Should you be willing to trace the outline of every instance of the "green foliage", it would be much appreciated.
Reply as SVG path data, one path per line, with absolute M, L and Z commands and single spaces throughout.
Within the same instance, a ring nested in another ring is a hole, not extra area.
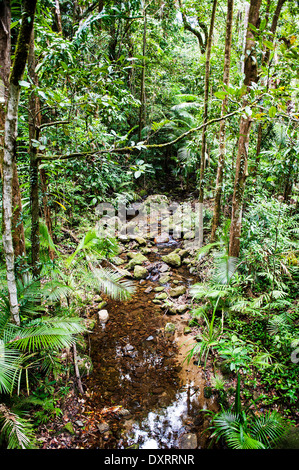
M 240 376 L 238 373 L 238 379 L 234 405 L 230 409 L 220 411 L 213 416 L 211 427 L 213 432 L 211 437 L 217 441 L 223 439 L 228 447 L 234 449 L 267 449 L 275 447 L 286 432 L 287 424 L 277 411 L 267 412 L 260 416 L 249 410 L 243 410 L 241 406 L 240 393 Z

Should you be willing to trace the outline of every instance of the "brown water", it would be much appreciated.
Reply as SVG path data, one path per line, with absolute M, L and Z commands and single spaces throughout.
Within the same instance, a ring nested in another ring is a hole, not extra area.
M 179 448 L 181 436 L 189 432 L 198 432 L 199 410 L 207 406 L 202 395 L 203 382 L 201 372 L 197 366 L 192 365 L 194 371 L 186 368 L 180 347 L 184 346 L 187 340 L 182 333 L 182 328 L 188 324 L 189 314 L 171 316 L 165 315 L 160 306 L 152 302 L 157 292 L 144 293 L 149 288 L 158 286 L 157 277 L 157 268 L 152 269 L 148 278 L 143 281 L 136 281 L 136 292 L 129 301 L 119 302 L 108 300 L 109 322 L 105 325 L 98 324 L 91 338 L 91 355 L 94 369 L 93 373 L 86 381 L 90 397 L 89 406 L 95 410 L 120 406 L 127 411 L 126 419 L 121 419 L 117 413 L 110 413 L 109 418 L 110 431 L 105 435 L 96 433 L 90 438 L 89 446 L 96 448 L 123 448 L 134 447 L 156 449 Z M 184 267 L 170 270 L 175 278 L 186 285 L 193 281 L 188 270 Z M 149 261 L 158 263 L 161 255 L 173 250 L 177 246 L 160 245 L 158 253 L 151 253 Z M 177 324 L 177 331 L 175 335 L 168 336 L 164 331 L 164 326 L 168 321 Z

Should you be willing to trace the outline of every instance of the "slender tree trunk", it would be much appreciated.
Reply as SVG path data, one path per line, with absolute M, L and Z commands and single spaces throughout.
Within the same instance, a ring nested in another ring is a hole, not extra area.
M 219 155 L 217 171 L 214 206 L 211 236 L 211 242 L 214 242 L 216 237 L 216 231 L 220 222 L 220 214 L 222 190 L 223 176 L 225 161 L 225 151 L 226 153 L 225 137 L 226 123 L 224 119 L 220 124 L 219 135 Z M 225 46 L 224 68 L 223 81 L 224 85 L 229 85 L 230 67 L 231 46 L 232 38 L 233 12 L 234 4 L 234 0 L 228 0 L 227 5 L 226 35 Z M 224 116 L 227 111 L 227 105 L 228 99 L 226 95 L 222 102 L 221 115 Z
M 11 63 L 11 45 L 10 28 L 11 18 L 10 1 L 6 0 L 0 3 L 0 87 L 0 165 L 1 177 L 3 176 L 2 172 L 4 139 L 5 117 L 5 109 L 7 104 L 9 76 Z M 16 258 L 25 256 L 25 240 L 24 229 L 22 219 L 22 208 L 21 197 L 16 160 L 16 155 L 13 162 L 12 192 L 13 204 L 12 227 L 14 255 Z
M 250 6 L 249 2 L 245 2 L 244 19 L 244 26 L 243 24 L 244 29 L 242 47 L 242 55 L 245 55 L 246 47 L 246 41 L 248 25 L 249 18 L 249 14 Z M 242 59 L 240 65 L 241 73 L 244 73 L 244 59 Z
M 58 32 L 62 34 L 62 25 L 61 16 L 60 5 L 59 0 L 55 0 L 55 13 L 57 26 Z
M 10 310 L 14 321 L 18 324 L 20 323 L 18 302 L 15 273 L 14 268 L 14 256 L 12 230 L 12 213 L 13 209 L 12 202 L 12 191 L 13 171 L 15 159 L 15 150 L 17 134 L 18 116 L 18 110 L 20 91 L 20 87 L 19 82 L 23 75 L 27 60 L 29 43 L 33 26 L 36 4 L 36 0 L 23 0 L 23 14 L 16 48 L 14 61 L 10 77 L 8 89 L 7 111 L 5 121 L 4 144 L 3 167 L 3 245 L 5 257 L 7 274 L 7 283 L 9 296 Z
M 207 123 L 208 117 L 209 83 L 210 79 L 210 59 L 211 55 L 212 41 L 215 19 L 216 14 L 217 0 L 213 0 L 213 5 L 211 18 L 208 39 L 206 52 L 205 71 L 205 79 L 204 102 L 203 124 Z M 206 128 L 204 125 L 202 133 L 201 160 L 200 172 L 199 193 L 199 246 L 202 246 L 203 240 L 203 212 L 204 190 L 204 180 L 205 164 L 206 142 Z
M 33 277 L 38 279 L 40 275 L 40 252 L 39 225 L 39 174 L 37 154 L 37 147 L 33 145 L 33 141 L 39 141 L 39 130 L 41 122 L 39 99 L 32 89 L 29 100 L 29 144 L 30 166 L 30 195 L 31 217 L 31 261 Z M 37 86 L 37 79 L 35 71 L 35 65 L 34 30 L 32 30 L 29 49 L 28 62 L 28 72 L 33 84 Z
M 145 71 L 146 67 L 145 58 L 146 51 L 147 21 L 147 16 L 145 6 L 143 14 L 144 18 L 143 27 L 143 47 L 142 72 L 141 76 L 140 97 L 140 101 L 141 103 L 139 115 L 139 123 L 138 136 L 140 142 L 141 140 L 141 136 L 142 130 L 145 125 L 146 121 L 146 107 L 145 103 L 146 99 L 145 90 Z
M 236 167 L 232 208 L 229 249 L 229 256 L 235 257 L 239 257 L 242 217 L 242 210 L 245 182 L 248 175 L 248 152 L 249 136 L 251 125 L 251 120 L 250 116 L 242 117 L 240 121 L 238 147 L 238 151 L 236 161 Z M 257 68 L 257 62 L 254 56 L 255 38 L 249 26 L 247 30 L 246 44 L 245 48 L 246 52 L 244 62 L 244 70 L 245 76 L 244 83 L 249 93 L 251 83 L 256 83 L 258 79 Z M 259 13 L 262 0 L 251 0 L 250 5 L 248 23 L 257 27 L 259 19 Z M 246 97 L 242 105 L 246 106 Z
M 53 241 L 53 231 L 52 224 L 51 215 L 48 203 L 47 190 L 48 183 L 47 181 L 47 177 L 44 168 L 40 168 L 39 172 L 41 185 L 43 204 L 43 208 L 44 216 L 47 227 L 49 234 Z M 49 246 L 49 256 L 52 261 L 54 258 L 54 252 Z

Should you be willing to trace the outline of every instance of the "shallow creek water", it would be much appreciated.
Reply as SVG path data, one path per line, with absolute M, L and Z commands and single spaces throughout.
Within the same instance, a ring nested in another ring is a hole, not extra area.
M 165 449 L 205 447 L 205 439 L 200 435 L 205 423 L 200 410 L 214 406 L 213 398 L 205 399 L 203 392 L 205 382 L 202 370 L 193 363 L 188 365 L 184 359 L 189 347 L 194 341 L 194 335 L 184 335 L 184 330 L 190 318 L 188 312 L 181 315 L 166 315 L 158 303 L 153 303 L 156 293 L 153 288 L 159 286 L 154 269 L 146 280 L 136 282 L 136 292 L 129 301 L 119 302 L 108 300 L 106 308 L 109 312 L 109 322 L 104 325 L 98 324 L 91 338 L 90 349 L 94 370 L 85 383 L 89 391 L 89 402 L 93 409 L 100 409 L 106 407 L 121 407 L 125 412 L 122 418 L 117 413 L 109 416 L 109 433 L 96 433 L 90 438 L 89 446 L 95 448 L 130 448 Z M 177 269 L 171 268 L 171 280 L 175 279 L 186 286 L 195 281 L 185 266 Z M 179 244 L 157 245 L 159 251 L 148 255 L 150 263 L 161 260 L 161 256 L 176 248 Z M 164 332 L 166 322 L 175 323 L 176 333 L 171 335 Z

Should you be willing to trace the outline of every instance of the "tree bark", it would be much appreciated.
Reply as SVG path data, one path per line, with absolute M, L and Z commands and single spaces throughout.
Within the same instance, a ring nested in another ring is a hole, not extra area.
M 238 257 L 240 250 L 240 242 L 242 218 L 242 211 L 245 183 L 248 173 L 248 153 L 249 135 L 252 122 L 250 116 L 242 116 L 240 121 L 238 147 L 236 162 L 234 189 L 232 204 L 232 210 L 229 247 L 229 256 Z M 248 93 L 252 83 L 256 83 L 258 79 L 257 68 L 257 62 L 254 53 L 255 41 L 254 34 L 249 26 L 247 31 L 245 51 L 246 51 L 244 62 L 244 71 L 245 75 L 244 82 L 247 88 Z M 256 27 L 258 26 L 260 8 L 262 0 L 251 0 L 250 5 L 248 23 Z M 246 97 L 242 105 L 246 106 Z
M 15 163 L 15 150 L 17 134 L 18 116 L 18 110 L 20 91 L 20 87 L 19 82 L 23 75 L 27 61 L 29 44 L 34 20 L 36 4 L 36 0 L 23 0 L 23 15 L 17 42 L 14 61 L 10 77 L 8 88 L 7 111 L 5 121 L 4 144 L 3 169 L 3 245 L 6 264 L 9 301 L 11 314 L 16 324 L 20 323 L 18 302 L 15 273 L 12 228 L 12 213 L 13 207 L 12 188 L 14 161 Z
M 145 92 L 145 69 L 146 65 L 145 61 L 146 47 L 147 23 L 147 17 L 146 10 L 144 7 L 143 17 L 144 15 L 143 34 L 143 48 L 142 71 L 141 77 L 140 96 L 140 101 L 141 103 L 139 117 L 139 122 L 138 135 L 139 141 L 141 141 L 141 137 L 142 129 L 145 125 L 146 119 L 145 115 L 146 111 L 145 103 L 146 99 Z
M 31 217 L 31 262 L 33 277 L 37 279 L 40 275 L 40 251 L 39 228 L 39 180 L 38 176 L 39 174 L 37 154 L 37 147 L 33 145 L 33 141 L 39 141 L 39 132 L 41 121 L 39 100 L 32 89 L 29 100 L 29 145 L 30 167 L 30 195 Z M 32 30 L 29 49 L 28 62 L 28 72 L 33 84 L 37 86 L 37 79 L 35 69 L 34 30 Z
M 0 130 L 3 132 L 0 132 L 0 167 L 1 177 L 3 177 L 2 167 L 3 163 L 4 130 L 5 126 L 5 109 L 7 104 L 9 77 L 11 62 L 11 39 L 10 32 L 11 16 L 10 1 L 6 0 L 0 3 L 0 89 Z M 16 155 L 13 162 L 12 192 L 13 204 L 12 227 L 14 254 L 15 258 L 24 257 L 25 255 L 25 240 L 24 229 L 21 216 L 22 214 L 22 208 L 21 197 L 16 160 Z
M 205 81 L 204 100 L 204 104 L 203 123 L 206 124 L 208 119 L 209 90 L 210 72 L 210 59 L 211 55 L 212 41 L 215 19 L 216 14 L 217 0 L 213 0 L 213 4 L 207 45 L 205 67 Z M 202 131 L 201 159 L 200 173 L 199 192 L 199 245 L 201 248 L 203 241 L 203 212 L 204 190 L 204 180 L 205 164 L 206 142 L 206 134 L 207 130 L 205 125 Z
M 222 192 L 223 176 L 225 161 L 225 151 L 226 153 L 225 137 L 226 123 L 224 119 L 220 124 L 219 135 L 219 155 L 217 171 L 215 194 L 211 235 L 211 242 L 214 242 L 216 238 L 216 231 L 220 222 L 220 212 Z M 230 69 L 231 45 L 232 41 L 233 12 L 234 4 L 234 0 L 228 0 L 227 5 L 226 34 L 225 47 L 224 68 L 223 81 L 224 85 L 229 85 Z M 225 115 L 227 111 L 227 105 L 228 99 L 226 95 L 222 102 L 221 116 Z
M 181 0 L 179 0 L 179 5 L 182 16 L 183 23 L 184 27 L 187 31 L 189 31 L 196 36 L 198 40 L 201 53 L 204 54 L 206 50 L 208 39 L 208 30 L 206 25 L 200 21 L 198 19 L 198 24 L 202 31 L 199 30 L 193 27 L 189 22 L 185 13 L 183 5 Z
M 61 14 L 59 0 L 55 0 L 55 13 L 57 26 L 58 32 L 62 34 L 62 27 Z

